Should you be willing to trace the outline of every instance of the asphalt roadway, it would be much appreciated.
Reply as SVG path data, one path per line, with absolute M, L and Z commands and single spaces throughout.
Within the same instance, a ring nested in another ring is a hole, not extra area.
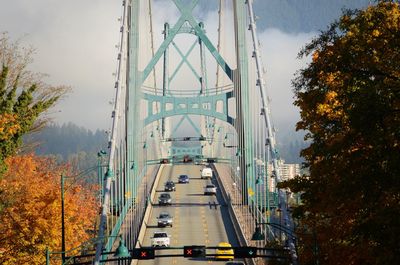
M 229 217 L 228 210 L 219 191 L 218 185 L 215 179 L 200 179 L 200 172 L 203 166 L 190 164 L 182 164 L 184 165 L 165 166 L 161 175 L 158 187 L 156 189 L 156 195 L 152 201 L 153 207 L 152 213 L 148 221 L 144 238 L 140 245 L 144 246 L 151 246 L 151 237 L 155 231 L 166 231 L 170 237 L 171 243 L 171 247 L 182 247 L 186 245 L 204 245 L 208 247 L 212 247 L 216 246 L 221 242 L 229 242 L 234 246 L 238 246 L 238 242 L 234 232 L 232 223 Z M 223 264 L 228 263 L 225 261 L 219 261 L 212 257 L 200 258 L 193 259 L 181 257 L 157 257 L 153 260 L 141 260 L 137 263 L 141 265 L 156 264 Z M 176 184 L 176 191 L 170 192 L 172 199 L 172 205 L 168 206 L 158 206 L 158 196 L 164 192 L 164 182 L 171 180 Z M 169 212 L 173 217 L 173 227 L 161 228 L 157 227 L 157 217 L 161 211 Z M 155 251 L 155 255 L 176 254 L 183 254 L 183 250 L 179 249 L 172 249 L 160 248 Z M 218 188 L 217 195 L 204 195 L 204 187 L 209 183 L 214 183 Z M 178 184 L 178 177 L 182 174 L 188 175 L 190 180 L 188 184 Z M 207 254 L 211 254 L 215 253 L 215 249 L 207 249 Z

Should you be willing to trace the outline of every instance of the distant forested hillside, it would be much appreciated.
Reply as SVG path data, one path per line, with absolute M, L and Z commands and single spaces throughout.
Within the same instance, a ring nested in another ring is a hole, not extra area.
M 325 30 L 329 24 L 339 17 L 343 8 L 349 9 L 362 8 L 366 7 L 370 1 L 368 0 L 254 0 L 255 14 L 260 18 L 257 22 L 258 27 L 262 29 L 269 28 L 276 28 L 286 32 L 308 32 L 312 31 Z
M 267 28 L 275 28 L 285 32 L 293 33 L 317 31 L 326 29 L 329 24 L 339 17 L 343 8 L 351 9 L 358 8 L 365 8 L 369 3 L 375 1 L 365 0 L 253 0 L 255 13 L 258 18 L 257 23 L 258 30 L 263 30 Z M 201 9 L 201 13 L 214 10 L 218 7 L 218 1 L 205 0 L 200 1 Z
M 54 124 L 49 125 L 39 132 L 37 132 L 25 137 L 24 142 L 29 145 L 34 147 L 35 153 L 39 155 L 52 155 L 57 157 L 61 161 L 68 161 L 72 164 L 79 170 L 85 169 L 96 165 L 97 159 L 97 153 L 101 150 L 107 150 L 107 134 L 102 130 L 97 130 L 94 132 L 83 127 L 80 127 L 72 123 L 62 125 Z
M 305 148 L 310 144 L 306 142 L 305 143 L 304 138 L 302 133 L 298 133 L 292 132 L 294 133 L 288 133 L 285 135 L 278 134 L 277 141 L 277 145 L 279 157 L 284 160 L 286 164 L 291 164 L 295 163 L 300 164 L 305 161 L 300 156 L 300 151 Z
M 108 151 L 107 146 L 108 141 L 106 132 L 99 130 L 93 132 L 83 127 L 80 127 L 72 123 L 62 125 L 52 124 L 44 128 L 42 131 L 31 134 L 24 138 L 24 143 L 34 148 L 35 153 L 39 155 L 49 155 L 54 156 L 60 161 L 68 161 L 78 170 L 83 170 L 95 166 L 98 158 L 97 155 L 100 150 Z M 280 157 L 288 163 L 301 163 L 302 159 L 299 157 L 299 153 L 306 145 L 301 134 L 282 135 L 278 141 L 278 145 Z

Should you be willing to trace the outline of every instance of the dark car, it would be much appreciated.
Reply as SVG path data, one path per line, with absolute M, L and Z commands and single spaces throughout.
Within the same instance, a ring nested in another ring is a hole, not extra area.
M 158 199 L 159 203 L 159 205 L 170 205 L 172 201 L 170 194 L 166 193 L 162 193 L 159 197 Z
M 185 163 L 189 163 L 194 161 L 193 160 L 189 155 L 185 155 L 183 158 L 183 162 Z
M 158 227 L 164 227 L 168 226 L 172 227 L 173 225 L 173 219 L 171 215 L 169 213 L 165 212 L 161 212 L 157 218 L 159 220 L 157 221 Z
M 178 182 L 181 183 L 189 183 L 189 177 L 186 175 L 180 175 L 178 179 Z
M 167 181 L 165 184 L 164 191 L 174 191 L 176 190 L 175 183 L 172 181 Z

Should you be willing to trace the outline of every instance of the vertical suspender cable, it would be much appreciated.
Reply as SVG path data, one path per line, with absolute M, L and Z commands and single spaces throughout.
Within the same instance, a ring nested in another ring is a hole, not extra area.
M 166 97 L 167 92 L 169 89 L 169 82 L 170 78 L 169 75 L 169 48 L 167 47 L 164 52 L 163 61 L 163 90 L 162 95 Z M 161 135 L 162 139 L 165 139 L 165 135 L 166 127 L 165 129 L 166 123 L 166 118 L 162 118 L 161 121 L 161 126 L 160 131 L 161 129 Z M 165 22 L 164 27 L 164 40 L 168 37 L 169 33 L 169 24 Z
M 153 58 L 155 53 L 154 46 L 154 34 L 153 30 L 152 11 L 152 0 L 148 0 L 149 18 L 150 33 L 151 43 L 151 52 Z M 154 67 L 153 72 L 153 84 L 155 93 L 157 96 L 157 85 L 156 72 Z M 154 148 L 154 149 L 158 149 L 159 154 L 161 154 L 161 145 L 155 144 L 155 140 L 156 138 L 155 136 L 153 140 Z M 160 122 L 161 121 L 157 120 L 157 128 L 160 128 Z M 159 111 L 159 107 L 157 104 L 156 108 L 157 112 Z M 153 135 L 155 135 L 154 130 L 154 125 L 153 128 Z M 155 156 L 151 158 L 158 158 L 156 154 Z M 158 130 L 159 132 L 161 131 L 159 130 Z
M 218 23 L 218 37 L 217 50 L 219 54 L 221 54 L 222 48 L 222 34 L 223 26 L 222 22 L 224 18 L 224 8 L 223 3 L 226 1 L 222 0 L 219 0 Z M 210 142 L 209 142 L 213 149 L 214 151 L 214 148 L 221 148 L 220 146 L 216 145 L 212 145 L 214 141 L 216 125 L 218 123 L 219 126 L 220 122 L 217 122 L 216 118 L 214 116 L 213 121 L 213 126 L 210 137 Z M 222 80 L 220 73 L 220 67 L 221 66 L 217 65 L 216 74 L 216 79 L 215 83 L 216 93 L 220 92 L 218 88 L 221 86 L 222 88 L 222 84 L 221 80 Z M 219 156 L 224 153 L 223 152 L 216 150 L 213 152 L 213 156 Z M 217 135 L 218 139 L 218 143 L 220 143 L 222 133 L 221 133 Z M 216 109 L 218 111 L 222 111 L 217 109 Z
M 113 113 L 113 117 L 111 133 L 110 142 L 110 150 L 108 168 L 106 174 L 106 179 L 103 193 L 104 197 L 103 201 L 98 234 L 99 239 L 96 246 L 95 265 L 98 265 L 100 261 L 103 247 L 103 241 L 104 233 L 106 226 L 107 217 L 107 213 L 109 206 L 110 197 L 111 179 L 113 174 L 114 160 L 116 145 L 116 141 L 117 131 L 119 120 L 119 114 L 121 102 L 120 103 L 121 88 L 120 79 L 122 63 L 122 59 L 119 59 L 116 80 L 117 80 L 115 85 L 116 89 L 116 93 Z M 119 53 L 121 56 L 124 49 L 124 38 L 126 31 L 126 21 L 127 5 L 126 0 L 124 0 L 123 3 L 122 31 L 120 39 L 120 49 Z

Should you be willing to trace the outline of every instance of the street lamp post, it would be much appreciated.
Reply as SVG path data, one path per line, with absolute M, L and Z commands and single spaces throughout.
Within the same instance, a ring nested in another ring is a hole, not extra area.
M 291 250 L 290 254 L 292 259 L 292 264 L 294 265 L 298 265 L 297 246 L 296 242 L 297 238 L 294 234 L 294 231 L 291 230 L 278 224 L 272 223 L 267 222 L 259 223 L 256 222 L 256 229 L 253 235 L 252 236 L 252 240 L 265 240 L 265 235 L 262 233 L 260 225 L 267 225 L 279 230 L 281 234 L 282 231 L 283 232 L 289 237 L 291 237 L 294 242 L 294 246 L 288 246 Z M 281 236 L 280 239 L 281 241 Z
M 252 240 L 264 240 L 266 235 L 262 234 L 261 230 L 259 226 L 262 225 L 268 225 L 279 230 L 280 231 L 285 233 L 289 236 L 296 240 L 298 238 L 294 235 L 294 231 L 293 231 L 288 228 L 284 227 L 281 225 L 275 223 L 264 222 L 260 223 L 256 223 L 256 230 L 252 237 Z
M 62 223 L 61 224 L 62 240 L 61 244 L 62 260 L 62 264 L 66 263 L 65 262 L 65 249 L 66 251 L 65 244 L 65 220 L 64 201 L 64 177 L 61 173 L 61 212 L 61 219 Z
M 51 252 L 47 246 L 46 249 L 46 265 L 50 265 L 50 258 L 51 254 L 59 254 L 63 257 L 62 264 L 63 265 L 67 263 L 66 256 L 65 258 L 66 253 L 75 251 L 75 250 L 84 248 L 88 246 L 88 244 L 92 243 L 97 243 L 97 242 L 106 238 L 114 237 L 118 237 L 120 238 L 119 245 L 116 250 L 115 252 L 110 252 L 106 254 L 114 254 L 114 257 L 118 259 L 124 259 L 129 258 L 132 256 L 131 255 L 123 240 L 122 235 L 117 235 L 119 236 L 112 236 L 95 238 L 85 242 L 79 246 L 75 248 L 68 251 L 55 252 Z M 75 256 L 74 258 L 79 258 L 79 256 Z M 87 258 L 87 255 L 83 255 L 86 256 Z
M 293 234 L 296 233 L 292 230 L 279 224 L 266 222 L 262 223 L 257 223 L 256 221 L 256 229 L 252 236 L 252 240 L 265 240 L 265 235 L 262 233 L 260 225 L 267 225 L 279 230 L 279 231 L 284 233 L 293 240 L 294 244 L 295 245 L 288 245 L 291 250 L 291 255 L 293 264 L 296 265 L 298 264 L 297 247 L 297 237 Z M 319 265 L 318 251 L 317 236 L 315 231 L 311 232 L 313 233 L 298 233 L 296 234 L 307 235 L 312 235 L 313 237 L 313 247 L 312 245 L 313 254 L 315 258 L 315 265 Z
M 101 187 L 99 192 L 100 204 L 102 203 L 103 193 L 103 185 L 104 177 L 103 179 L 104 174 L 102 165 L 104 161 L 104 159 L 103 159 L 107 154 L 107 152 L 103 150 L 100 150 L 97 155 L 98 157 L 97 164 L 98 168 L 97 172 L 98 182 L 99 186 Z
M 278 212 L 279 218 L 279 226 L 282 227 L 282 212 L 281 208 L 277 208 L 276 211 Z M 282 240 L 282 230 L 278 230 L 280 231 L 280 236 L 279 238 L 281 242 Z
M 68 177 L 61 174 L 61 246 L 62 264 L 66 263 L 65 262 L 66 241 L 65 238 L 65 178 L 77 178 L 85 176 L 85 174 L 97 168 L 99 173 L 99 168 L 104 166 L 100 164 L 99 164 L 95 166 L 87 169 L 75 176 L 70 176 Z M 104 151 L 101 153 L 104 154 Z

